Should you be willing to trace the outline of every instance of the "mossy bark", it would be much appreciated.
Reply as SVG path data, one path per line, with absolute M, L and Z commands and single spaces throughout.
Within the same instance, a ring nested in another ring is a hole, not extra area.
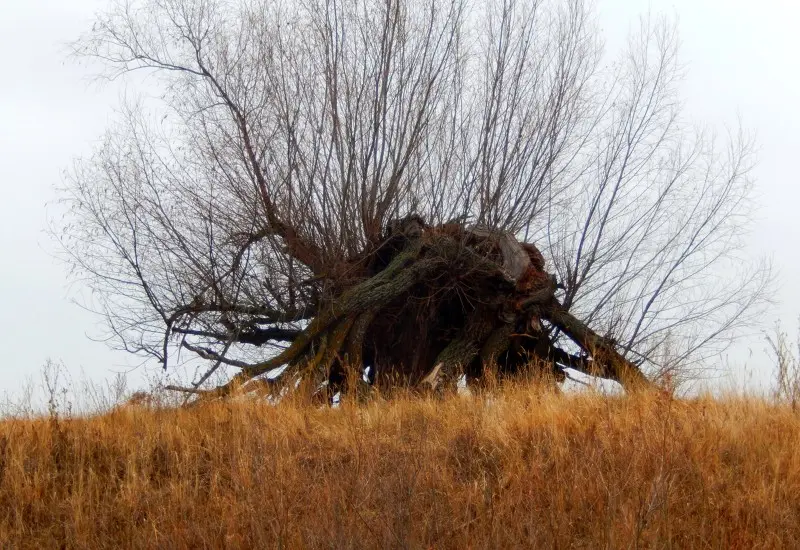
M 414 231 L 401 231 L 387 236 L 386 244 L 359 259 L 361 279 L 319 308 L 317 316 L 294 338 L 289 347 L 274 357 L 244 369 L 232 381 L 209 394 L 216 396 L 229 394 L 248 380 L 284 365 L 290 365 L 283 377 L 289 379 L 303 372 L 328 381 L 331 388 L 336 377 L 342 389 L 347 379 L 357 380 L 366 364 L 379 371 L 387 384 L 417 385 L 422 381 L 438 387 L 453 387 L 459 374 L 468 369 L 476 376 L 489 364 L 501 372 L 516 372 L 524 361 L 536 360 L 559 370 L 559 365 L 573 367 L 618 380 L 631 389 L 650 385 L 640 369 L 617 351 L 614 342 L 602 337 L 562 307 L 555 296 L 556 278 L 544 271 L 544 259 L 532 244 L 518 243 L 511 235 L 448 226 L 430 227 L 416 225 Z M 577 359 L 555 346 L 541 320 L 550 322 L 579 346 L 592 360 Z

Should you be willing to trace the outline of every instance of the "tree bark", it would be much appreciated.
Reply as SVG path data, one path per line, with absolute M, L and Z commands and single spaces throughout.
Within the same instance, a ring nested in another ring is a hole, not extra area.
M 430 227 L 414 216 L 390 224 L 381 242 L 352 261 L 363 277 L 321 307 L 305 329 L 291 335 L 290 347 L 271 359 L 246 367 L 229 383 L 211 392 L 211 396 L 226 395 L 248 380 L 283 365 L 289 365 L 282 377 L 289 379 L 298 372 L 328 382 L 329 392 L 346 390 L 346 379 L 358 380 L 366 365 L 378 373 L 381 383 L 431 387 L 440 390 L 454 387 L 459 375 L 466 372 L 478 377 L 490 364 L 501 375 L 523 371 L 527 363 L 557 372 L 568 366 L 619 381 L 628 389 L 640 389 L 651 385 L 640 369 L 617 351 L 615 342 L 603 337 L 574 316 L 554 297 L 558 286 L 554 276 L 544 270 L 544 259 L 533 244 L 517 242 L 513 235 L 451 224 Z M 557 347 L 541 321 L 549 322 L 577 344 L 587 357 L 575 357 Z M 289 335 L 275 330 L 276 338 Z

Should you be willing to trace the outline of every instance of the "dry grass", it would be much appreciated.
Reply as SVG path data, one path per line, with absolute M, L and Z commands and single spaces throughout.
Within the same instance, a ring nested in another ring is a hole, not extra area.
M 0 423 L 0 548 L 422 548 L 599 547 L 754 548 L 796 547 L 800 538 L 800 416 L 791 409 L 748 399 L 678 401 L 656 395 L 609 399 L 596 396 L 563 397 L 532 387 L 507 388 L 487 398 L 432 400 L 404 398 L 326 411 L 300 404 L 273 407 L 255 402 L 216 404 L 190 410 L 155 410 L 131 405 L 94 418 L 72 419 L 7 420 Z

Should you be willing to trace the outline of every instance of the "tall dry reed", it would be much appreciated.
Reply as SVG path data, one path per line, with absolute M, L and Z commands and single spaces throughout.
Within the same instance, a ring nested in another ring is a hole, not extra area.
M 294 402 L 276 406 L 253 402 L 220 403 L 186 410 L 164 410 L 127 406 L 97 417 L 6 420 L 0 423 L 0 548 L 796 548 L 800 543 L 800 416 L 790 408 L 747 399 L 677 401 L 663 394 L 617 398 L 561 396 L 534 386 L 515 386 L 470 398 L 422 399 L 407 396 L 360 405 L 344 403 L 340 409 L 322 409 Z

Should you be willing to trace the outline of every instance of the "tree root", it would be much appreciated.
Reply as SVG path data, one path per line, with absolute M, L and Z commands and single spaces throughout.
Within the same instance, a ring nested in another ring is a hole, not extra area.
M 329 392 L 345 390 L 348 380 L 360 380 L 364 367 L 365 349 L 370 350 L 371 367 L 384 369 L 383 379 L 433 387 L 438 391 L 454 387 L 458 375 L 468 369 L 479 375 L 488 364 L 513 373 L 529 356 L 556 369 L 572 367 L 620 381 L 627 389 L 650 386 L 642 372 L 616 350 L 614 342 L 602 337 L 567 311 L 555 298 L 555 278 L 543 271 L 544 261 L 534 246 L 517 242 L 512 236 L 483 230 L 459 231 L 418 227 L 416 231 L 400 232 L 391 237 L 392 247 L 380 247 L 381 262 L 362 257 L 366 277 L 321 308 L 306 328 L 295 335 L 288 348 L 266 361 L 245 367 L 228 383 L 210 391 L 190 390 L 207 398 L 221 397 L 255 387 L 248 381 L 276 368 L 289 365 L 280 378 L 296 381 L 297 376 L 312 376 L 311 386 L 319 387 L 327 380 Z M 575 342 L 591 359 L 573 356 L 555 346 L 541 320 L 547 321 Z M 180 392 L 190 389 L 173 387 Z

